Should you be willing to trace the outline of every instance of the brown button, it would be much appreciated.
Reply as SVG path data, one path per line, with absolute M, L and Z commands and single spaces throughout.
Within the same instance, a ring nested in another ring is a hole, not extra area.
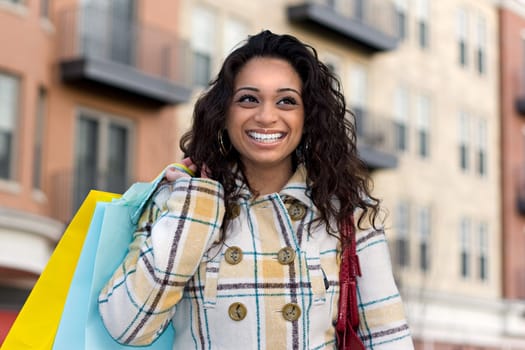
M 301 311 L 300 307 L 296 304 L 294 303 L 287 303 L 282 309 L 282 313 L 285 320 L 290 321 L 294 321 L 298 320 L 301 315 Z
M 283 265 L 288 265 L 292 263 L 294 261 L 295 257 L 295 251 L 290 247 L 285 247 L 281 249 L 280 249 L 278 253 L 277 254 L 277 258 L 279 262 Z
M 227 211 L 226 215 L 228 219 L 232 220 L 236 218 L 240 215 L 240 206 L 237 204 L 231 204 L 227 210 Z
M 229 317 L 233 320 L 236 321 L 240 321 L 244 319 L 246 317 L 247 311 L 246 307 L 242 303 L 236 302 L 232 304 L 231 304 L 228 310 Z
M 242 251 L 239 247 L 235 246 L 233 246 L 226 249 L 225 254 L 225 259 L 229 264 L 234 265 L 239 263 L 242 261 L 243 255 Z
M 305 207 L 302 203 L 296 201 L 292 202 L 288 210 L 288 212 L 292 220 L 296 221 L 300 220 L 304 218 L 306 214 L 306 209 Z

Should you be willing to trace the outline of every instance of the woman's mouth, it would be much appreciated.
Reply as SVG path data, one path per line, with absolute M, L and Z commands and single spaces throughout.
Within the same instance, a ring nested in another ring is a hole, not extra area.
M 283 137 L 287 134 L 282 132 L 268 133 L 261 133 L 253 131 L 248 131 L 247 134 L 248 136 L 258 142 L 265 143 L 272 143 L 277 141 L 283 138 Z

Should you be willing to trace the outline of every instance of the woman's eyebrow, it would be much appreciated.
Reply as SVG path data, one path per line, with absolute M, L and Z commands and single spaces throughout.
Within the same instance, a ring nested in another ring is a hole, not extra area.
M 234 94 L 238 92 L 243 90 L 247 90 L 256 92 L 260 92 L 260 89 L 250 86 L 244 86 L 239 88 L 234 91 Z M 301 96 L 301 93 L 297 90 L 293 88 L 285 87 L 284 88 L 280 88 L 275 91 L 280 92 L 289 92 L 287 91 L 293 92 L 300 96 Z
M 257 92 L 261 91 L 258 88 L 249 86 L 244 86 L 239 88 L 234 91 L 234 94 L 242 90 L 247 90 Z
M 276 91 L 278 92 L 285 92 L 290 91 L 295 93 L 300 96 L 301 96 L 301 93 L 297 90 L 293 88 L 281 88 Z

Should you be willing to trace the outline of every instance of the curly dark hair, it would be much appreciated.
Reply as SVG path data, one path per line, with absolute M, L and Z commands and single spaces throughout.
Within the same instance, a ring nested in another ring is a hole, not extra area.
M 311 46 L 290 35 L 278 35 L 266 30 L 248 38 L 244 44 L 236 49 L 226 58 L 218 75 L 210 84 L 209 89 L 202 94 L 195 104 L 192 129 L 181 137 L 180 146 L 185 155 L 191 158 L 200 170 L 205 163 L 212 177 L 224 186 L 226 208 L 230 208 L 237 197 L 235 182 L 236 177 L 243 174 L 238 152 L 234 148 L 225 156 L 221 154 L 218 134 L 225 128 L 227 111 L 232 100 L 235 78 L 243 66 L 250 60 L 257 57 L 279 58 L 285 60 L 295 69 L 302 81 L 302 98 L 305 112 L 303 137 L 293 158 L 294 166 L 299 162 L 305 163 L 308 184 L 311 190 L 310 197 L 321 214 L 317 220 L 326 224 L 328 232 L 339 237 L 337 228 L 331 227 L 329 219 L 334 217 L 339 229 L 344 220 L 351 216 L 356 208 L 362 208 L 362 213 L 356 222 L 359 227 L 367 216 L 373 226 L 379 211 L 379 201 L 371 195 L 371 180 L 365 164 L 358 158 L 353 114 L 347 109 L 340 83 L 333 73 L 318 58 L 316 50 Z M 241 174 L 232 172 L 232 166 L 236 164 Z M 223 223 L 223 229 L 229 224 L 227 214 Z M 221 241 L 225 239 L 223 230 Z M 339 204 L 334 202 L 334 198 L 338 199 Z

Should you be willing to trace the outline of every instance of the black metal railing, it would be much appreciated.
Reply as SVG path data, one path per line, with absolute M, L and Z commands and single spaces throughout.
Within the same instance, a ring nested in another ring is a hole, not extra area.
M 394 49 L 397 45 L 397 30 L 395 13 L 393 4 L 391 2 L 382 0 L 350 0 L 344 1 L 322 0 L 306 0 L 297 4 L 291 5 L 287 8 L 288 18 L 294 22 L 313 25 L 340 35 L 367 48 L 373 52 L 388 50 Z
M 307 2 L 320 4 L 329 7 L 336 13 L 350 19 L 360 22 L 378 30 L 390 36 L 396 37 L 396 29 L 394 11 L 394 7 L 390 2 L 382 0 L 350 0 L 344 1 L 322 0 L 308 0 Z
M 66 9 L 59 14 L 59 53 L 61 61 L 82 57 L 102 60 L 121 64 L 135 69 L 140 72 L 188 86 L 191 82 L 191 69 L 187 69 L 191 63 L 191 52 L 189 44 L 172 33 L 161 29 L 140 23 L 122 16 L 116 16 L 110 11 L 95 4 L 87 4 Z
M 354 107 L 351 110 L 355 117 L 355 126 L 358 144 L 364 145 L 380 151 L 395 154 L 394 135 L 394 123 L 392 119 L 381 116 L 364 108 Z

